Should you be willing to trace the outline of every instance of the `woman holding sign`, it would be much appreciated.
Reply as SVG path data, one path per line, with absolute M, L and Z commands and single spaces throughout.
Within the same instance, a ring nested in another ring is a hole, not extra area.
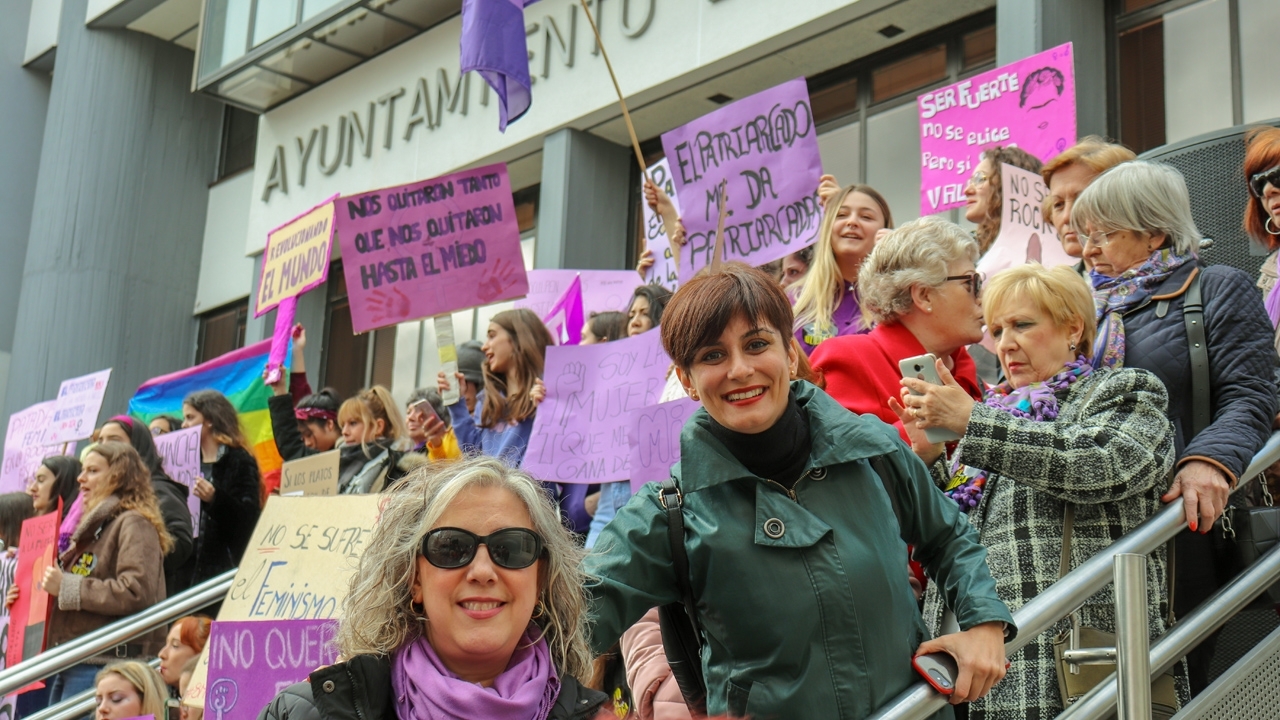
M 494 458 L 481 458 L 429 466 L 412 474 L 387 493 L 385 505 L 349 586 L 338 625 L 337 646 L 343 662 L 313 672 L 308 680 L 282 691 L 258 716 L 263 720 L 333 720 L 356 717 L 372 720 L 414 720 L 451 717 L 521 720 L 585 720 L 598 717 L 607 697 L 579 683 L 590 671 L 591 656 L 585 638 L 587 611 L 580 551 L 561 524 L 556 510 L 536 480 Z
M 1002 166 L 1006 163 L 1031 172 L 1040 173 L 1041 162 L 1031 154 L 1015 146 L 1002 147 L 998 145 L 983 151 L 981 161 L 965 185 L 964 194 L 966 200 L 965 219 L 978 225 L 974 235 L 979 245 L 980 255 L 985 254 L 999 235 L 1003 216 Z
M 769 275 L 738 263 L 728 263 L 718 271 L 703 271 L 678 290 L 665 312 L 662 340 L 689 395 L 704 405 L 684 424 L 680 459 L 668 484 L 647 483 L 604 530 L 585 566 L 594 608 L 593 647 L 602 652 L 653 606 L 681 602 L 695 609 L 708 712 L 736 717 L 865 718 L 918 680 L 910 658 L 917 653 L 949 652 L 960 664 L 953 702 L 980 698 L 1005 674 L 1004 638 L 1013 631 L 1012 618 L 998 598 L 976 533 L 954 504 L 934 488 L 927 470 L 891 428 L 875 419 L 850 413 L 811 383 L 795 380 L 800 364 L 791 339 L 793 320 L 788 298 Z M 921 616 L 901 564 L 908 542 L 945 591 L 964 631 L 927 641 Z
M 48 643 L 51 648 L 98 629 L 122 617 L 139 613 L 166 598 L 162 558 L 173 546 L 157 505 L 149 471 L 136 451 L 128 444 L 116 442 L 97 443 L 87 452 L 79 482 L 85 492 L 85 511 L 71 539 L 71 547 L 59 557 L 58 566 L 46 568 L 41 586 L 56 599 L 49 620 Z M 155 656 L 164 642 L 163 630 L 158 630 L 56 674 L 50 684 L 50 704 L 56 704 L 92 686 L 96 672 L 110 659 Z

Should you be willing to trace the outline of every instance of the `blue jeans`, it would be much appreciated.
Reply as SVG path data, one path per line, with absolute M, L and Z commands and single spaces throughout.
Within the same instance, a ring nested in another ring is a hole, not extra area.
M 619 482 L 605 483 L 600 486 L 600 497 L 596 512 L 592 519 L 585 545 L 588 549 L 593 548 L 595 542 L 604 528 L 615 516 L 618 510 L 625 506 L 632 494 L 629 480 Z
M 49 682 L 49 706 L 56 705 L 85 691 L 94 688 L 94 679 L 103 666 L 82 663 L 67 669 L 55 675 Z

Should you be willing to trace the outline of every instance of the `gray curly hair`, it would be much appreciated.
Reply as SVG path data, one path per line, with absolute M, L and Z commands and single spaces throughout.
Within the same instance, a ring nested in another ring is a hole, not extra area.
M 864 261 L 859 272 L 858 285 L 864 326 L 896 322 L 909 312 L 913 303 L 911 291 L 913 286 L 939 287 L 946 281 L 948 263 L 967 257 L 976 263 L 979 257 L 979 246 L 974 237 L 955 224 L 936 216 L 927 216 L 903 224 L 878 242 Z
M 496 459 L 480 457 L 451 463 L 431 464 L 413 471 L 386 493 L 382 512 L 350 583 L 336 637 L 339 654 L 346 659 L 361 654 L 388 655 L 423 634 L 419 613 L 413 611 L 411 589 L 422 540 L 444 511 L 464 492 L 473 488 L 502 487 L 517 496 L 527 508 L 536 531 L 544 541 L 545 554 L 539 569 L 540 591 L 546 614 L 534 620 L 542 631 L 558 670 L 584 681 L 591 673 L 591 655 L 586 638 L 587 577 L 580 569 L 584 554 L 561 523 L 557 510 L 541 486 L 527 474 Z

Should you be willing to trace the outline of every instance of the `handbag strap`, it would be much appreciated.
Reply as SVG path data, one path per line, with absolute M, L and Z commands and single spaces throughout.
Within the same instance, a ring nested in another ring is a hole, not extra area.
M 696 611 L 696 603 L 691 585 L 689 563 L 684 541 L 685 537 L 685 529 L 683 517 L 683 497 L 674 478 L 669 478 L 663 482 L 659 491 L 659 502 L 667 512 L 668 538 L 673 568 L 682 603 L 695 631 L 700 634 Z
M 1201 272 L 1197 269 L 1184 296 L 1183 317 L 1187 335 L 1191 374 L 1191 405 L 1192 409 L 1191 432 L 1187 439 L 1189 441 L 1205 429 L 1212 422 L 1210 371 L 1204 320 L 1204 311 L 1201 287 Z

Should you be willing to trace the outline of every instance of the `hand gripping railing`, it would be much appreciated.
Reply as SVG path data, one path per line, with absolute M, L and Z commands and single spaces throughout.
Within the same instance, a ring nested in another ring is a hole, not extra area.
M 0 696 L 7 695 L 36 681 L 47 678 L 88 659 L 101 655 L 117 645 L 123 644 L 223 599 L 229 590 L 236 571 L 230 570 L 220 575 L 136 614 L 122 619 L 44 652 L 39 655 L 0 672 Z
M 1076 568 L 1023 606 L 1013 617 L 1018 630 L 1017 636 L 1006 645 L 1006 654 L 1012 655 L 1077 608 L 1112 580 L 1114 559 L 1119 554 L 1150 554 L 1187 526 L 1180 497 L 1162 509 L 1138 527 Z M 1217 602 L 1231 587 L 1217 594 L 1165 635 L 1152 648 L 1151 673 L 1162 673 L 1204 637 L 1226 621 L 1232 613 L 1258 593 L 1242 601 L 1237 597 L 1244 592 L 1228 593 L 1230 599 Z M 914 684 L 872 716 L 871 720 L 923 720 L 945 706 L 946 699 L 921 680 Z M 1280 458 L 1280 433 L 1274 433 L 1255 456 L 1233 491 L 1238 491 Z M 1102 702 L 1108 712 L 1115 702 L 1115 682 L 1104 682 L 1071 707 L 1068 713 L 1072 718 L 1099 717 L 1103 715 L 1075 714 Z M 1260 589 L 1266 588 L 1264 562 L 1260 561 L 1247 574 Z M 1182 651 L 1165 662 L 1161 660 L 1175 648 L 1169 641 L 1176 640 Z M 1269 561 L 1280 560 L 1274 550 L 1265 558 Z M 1222 617 L 1207 615 L 1211 611 Z

